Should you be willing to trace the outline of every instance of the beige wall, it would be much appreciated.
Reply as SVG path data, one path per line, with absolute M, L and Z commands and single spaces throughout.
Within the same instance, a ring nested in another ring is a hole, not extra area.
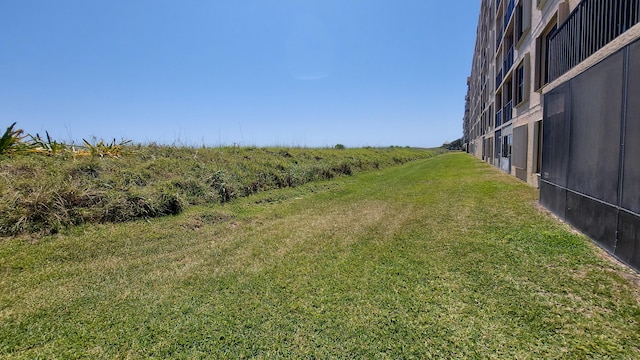
M 539 8 L 536 0 L 516 0 L 516 4 L 525 6 L 524 14 L 525 32 L 523 36 L 514 46 L 514 63 L 511 76 L 515 76 L 515 70 L 519 64 L 526 62 L 525 70 L 525 101 L 513 106 L 511 128 L 527 125 L 527 183 L 538 187 L 538 177 L 536 173 L 536 163 L 538 150 L 535 135 L 535 123 L 543 119 L 543 110 L 542 101 L 544 93 L 580 73 L 612 53 L 640 37 L 640 24 L 636 25 L 557 80 L 536 89 L 536 79 L 539 75 L 536 66 L 536 60 L 539 56 L 536 44 L 538 38 L 556 23 L 562 23 L 581 1 L 577 0 L 542 0 Z M 477 42 L 474 57 L 474 65 L 470 79 L 472 84 L 479 84 L 481 73 L 489 75 L 491 86 L 487 86 L 482 94 L 477 86 L 469 93 L 473 96 L 470 101 L 472 108 L 469 124 L 479 125 L 482 113 L 496 97 L 495 77 L 498 69 L 496 63 L 502 68 L 502 61 L 500 53 L 496 53 L 496 31 L 495 0 L 483 0 L 481 4 L 481 15 L 478 23 L 487 19 L 487 11 L 493 11 L 494 15 L 489 34 L 482 35 L 482 41 Z M 485 134 L 470 139 L 470 143 L 474 145 L 474 155 L 481 159 L 482 155 L 483 138 L 494 137 L 495 125 L 485 129 Z M 483 50 L 494 55 L 489 58 L 489 66 L 481 71 L 480 58 Z M 492 118 L 495 114 L 496 104 L 493 104 Z M 501 0 L 502 6 L 506 6 L 507 0 Z M 516 169 L 512 168 L 513 175 Z M 504 78 L 509 77 L 503 73 Z

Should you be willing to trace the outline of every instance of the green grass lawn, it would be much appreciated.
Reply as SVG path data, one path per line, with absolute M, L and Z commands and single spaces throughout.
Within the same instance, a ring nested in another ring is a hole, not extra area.
M 636 274 L 609 259 L 586 238 L 575 233 L 536 206 L 536 190 L 467 155 L 454 153 L 389 168 L 337 179 L 266 192 L 222 204 L 193 206 L 180 215 L 120 224 L 83 225 L 31 242 L 28 237 L 7 238 L 0 243 L 0 354 L 2 358 L 312 358 L 623 358 L 640 359 L 640 304 Z

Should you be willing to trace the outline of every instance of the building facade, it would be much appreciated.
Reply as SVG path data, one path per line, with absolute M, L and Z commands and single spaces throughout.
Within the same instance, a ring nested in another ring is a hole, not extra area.
M 542 204 L 589 236 L 621 260 L 640 270 L 640 147 L 634 144 L 640 133 L 640 72 L 640 0 L 482 0 L 471 72 L 465 104 L 463 139 L 468 152 L 534 186 L 539 187 Z

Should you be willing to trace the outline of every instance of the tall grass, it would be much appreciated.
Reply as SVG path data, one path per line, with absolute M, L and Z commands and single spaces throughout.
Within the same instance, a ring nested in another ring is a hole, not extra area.
M 75 156 L 68 152 L 58 156 L 41 156 L 31 153 L 6 157 L 0 161 L 0 235 L 4 236 L 28 233 L 43 234 L 55 233 L 70 225 L 89 223 L 121 222 L 140 218 L 149 218 L 180 213 L 186 206 L 228 201 L 269 189 L 293 187 L 313 181 L 326 179 L 384 167 L 433 156 L 440 150 L 398 148 L 328 149 L 231 147 L 209 148 L 185 148 L 150 145 L 117 146 L 118 156 Z

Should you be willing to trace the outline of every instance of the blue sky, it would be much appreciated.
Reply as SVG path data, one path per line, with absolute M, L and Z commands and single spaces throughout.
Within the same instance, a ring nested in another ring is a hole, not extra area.
M 430 147 L 461 137 L 466 79 L 470 71 L 480 1 L 384 0 L 227 0 L 18 0 L 0 0 L 0 126 L 4 128 L 14 122 L 28 133 L 49 133 L 56 139 L 79 142 L 83 138 L 130 139 L 136 142 L 193 145 L 301 146 L 314 147 L 331 146 L 340 143 L 350 147 L 391 145 Z

